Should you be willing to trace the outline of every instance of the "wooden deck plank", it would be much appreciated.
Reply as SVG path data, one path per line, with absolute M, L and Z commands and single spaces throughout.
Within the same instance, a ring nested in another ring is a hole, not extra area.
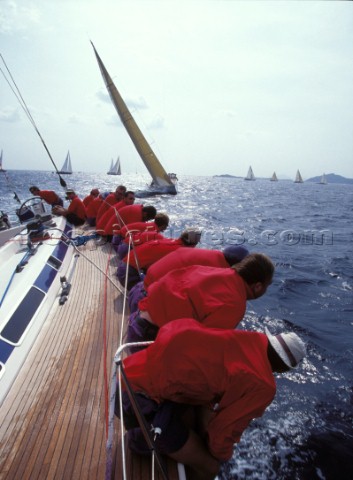
M 105 476 L 106 463 L 105 394 L 103 333 L 106 329 L 107 348 L 107 370 L 108 390 L 110 386 L 112 361 L 117 348 L 122 327 L 123 296 L 110 282 L 106 282 L 103 274 L 84 258 L 85 254 L 115 281 L 116 263 L 115 255 L 109 256 L 110 245 L 96 248 L 90 241 L 85 247 L 80 247 L 82 254 L 77 260 L 72 279 L 73 286 L 66 304 L 53 308 L 22 369 L 0 409 L 0 480 L 96 479 L 102 480 Z M 150 479 L 150 459 L 133 455 L 127 450 L 127 469 L 132 480 Z M 116 480 L 122 478 L 119 426 L 119 421 L 115 419 L 115 444 L 113 450 L 114 472 Z M 170 480 L 177 479 L 175 464 L 170 462 Z M 103 322 L 105 298 L 106 302 L 106 328 Z

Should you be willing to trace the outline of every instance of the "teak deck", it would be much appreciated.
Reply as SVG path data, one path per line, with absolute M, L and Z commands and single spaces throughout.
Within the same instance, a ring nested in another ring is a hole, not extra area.
M 123 295 L 105 277 L 85 256 L 107 273 L 115 283 L 116 257 L 109 244 L 97 247 L 90 240 L 87 245 L 79 248 L 82 253 L 73 262 L 74 268 L 71 280 L 72 286 L 67 302 L 60 307 L 56 301 L 20 373 L 0 408 L 0 479 L 32 480 L 39 479 L 104 479 L 106 471 L 106 401 L 104 341 L 106 337 L 106 376 L 109 387 L 113 358 L 118 346 L 122 317 Z M 134 456 L 128 453 L 126 462 L 129 479 L 150 479 L 150 459 Z M 113 478 L 122 479 L 119 440 L 120 423 L 115 419 Z M 176 464 L 168 461 L 168 475 L 171 480 L 178 478 Z M 106 326 L 104 321 L 106 308 Z M 162 478 L 158 473 L 155 478 Z

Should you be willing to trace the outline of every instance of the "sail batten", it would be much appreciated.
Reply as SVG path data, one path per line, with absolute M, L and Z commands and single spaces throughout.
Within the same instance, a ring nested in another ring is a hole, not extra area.
M 171 180 L 148 143 L 145 138 L 134 119 L 120 94 L 106 69 L 92 42 L 91 42 L 100 70 L 111 99 L 120 118 L 135 147 L 146 167 L 153 180 L 154 184 L 163 187 L 175 187 Z

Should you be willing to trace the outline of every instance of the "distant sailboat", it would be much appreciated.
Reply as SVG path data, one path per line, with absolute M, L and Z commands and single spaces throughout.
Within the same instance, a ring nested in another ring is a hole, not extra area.
M 250 166 L 246 177 L 244 178 L 245 180 L 254 181 L 255 179 L 255 177 L 251 166 Z
M 322 175 L 320 182 L 319 183 L 319 184 L 326 185 L 328 183 L 327 180 L 325 173 Z
M 6 171 L 7 170 L 3 169 L 2 164 L 3 154 L 3 150 L 1 150 L 0 163 L 0 173 L 3 173 L 1 172 L 5 173 Z
M 121 168 L 120 161 L 120 157 L 119 156 L 115 163 L 114 162 L 112 158 L 111 163 L 109 171 L 106 173 L 109 175 L 121 175 Z
M 295 183 L 303 183 L 303 179 L 300 173 L 299 169 L 298 168 L 294 182 Z
M 61 170 L 57 173 L 62 174 L 72 174 L 72 168 L 71 161 L 70 152 L 68 151 L 66 158 Z
M 270 181 L 278 181 L 278 179 L 276 174 L 275 171 L 270 179 Z
M 120 118 L 135 147 L 151 176 L 153 180 L 152 184 L 153 186 L 150 190 L 145 192 L 147 197 L 150 194 L 176 194 L 177 192 L 175 185 L 168 175 L 149 145 L 135 121 L 107 71 L 92 42 L 91 42 L 103 78 L 107 89 L 110 95 L 111 99 Z

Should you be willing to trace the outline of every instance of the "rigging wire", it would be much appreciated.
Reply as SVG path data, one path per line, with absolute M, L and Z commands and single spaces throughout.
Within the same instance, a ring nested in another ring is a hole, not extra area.
M 48 148 L 36 124 L 26 103 L 8 67 L 2 54 L 0 53 L 1 59 L 8 73 L 9 77 L 8 79 L 5 71 L 0 67 L 1 72 L 5 79 L 21 106 L 30 122 L 34 128 L 40 139 L 58 175 L 59 175 L 60 183 L 63 188 L 67 188 L 67 185 L 65 181 L 61 176 L 58 169 Z

